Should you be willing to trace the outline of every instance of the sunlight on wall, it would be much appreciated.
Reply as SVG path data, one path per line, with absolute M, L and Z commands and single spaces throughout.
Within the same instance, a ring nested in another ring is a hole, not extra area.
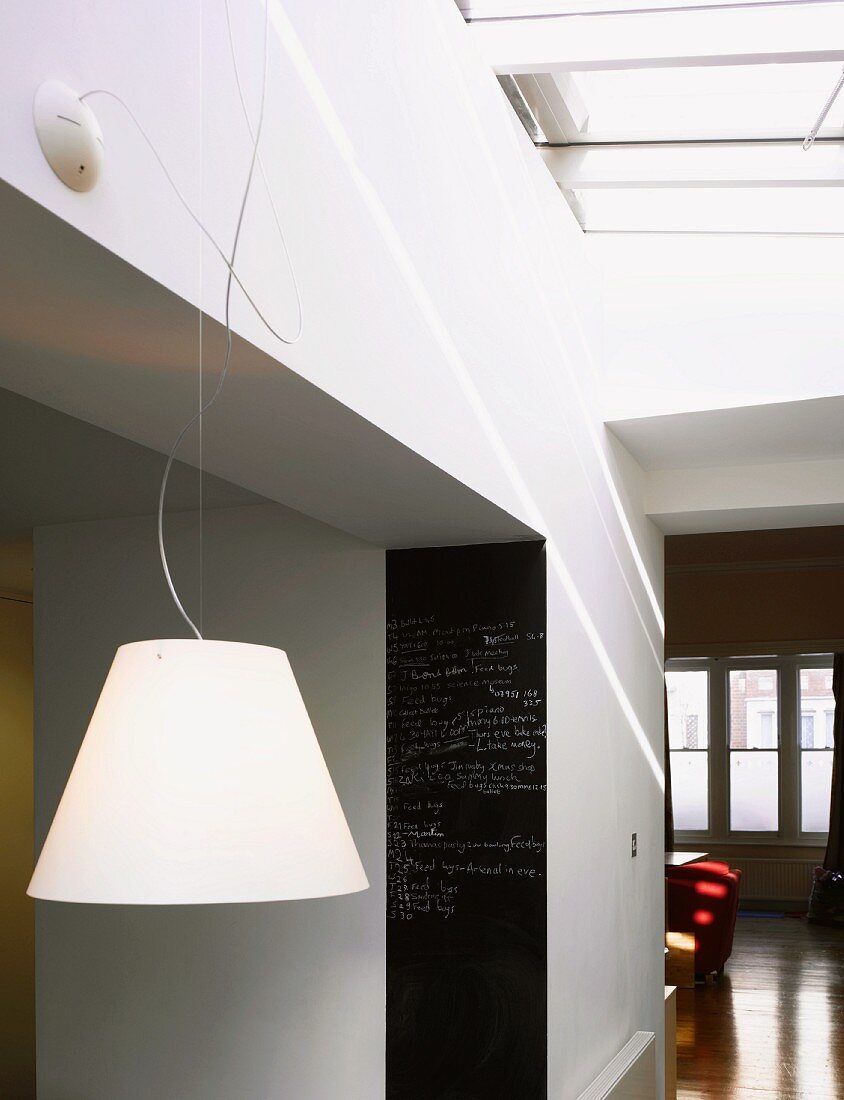
M 271 0 L 270 18 L 273 28 L 307 90 L 347 167 L 359 193 L 381 234 L 382 238 L 453 374 L 498 458 L 502 469 L 524 506 L 528 522 L 541 534 L 548 534 L 549 526 L 490 415 L 464 360 L 412 260 L 378 192 L 358 164 L 353 145 L 301 41 L 278 1 Z M 553 538 L 549 536 L 547 548 L 549 562 L 568 597 L 640 749 L 660 789 L 664 789 L 664 773 L 660 762 L 624 688 L 596 627 Z

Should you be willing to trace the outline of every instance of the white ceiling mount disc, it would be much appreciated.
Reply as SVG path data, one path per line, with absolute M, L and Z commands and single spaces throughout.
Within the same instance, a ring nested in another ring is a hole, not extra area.
M 47 80 L 36 91 L 33 108 L 34 123 L 41 148 L 50 166 L 59 179 L 70 188 L 79 192 L 90 191 L 97 183 L 104 161 L 104 148 L 101 128 L 93 112 L 68 85 L 58 80 Z

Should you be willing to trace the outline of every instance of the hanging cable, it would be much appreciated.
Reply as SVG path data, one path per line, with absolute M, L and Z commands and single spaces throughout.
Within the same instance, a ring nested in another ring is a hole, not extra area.
M 285 336 L 272 325 L 261 310 L 233 268 L 223 249 L 192 208 L 170 173 L 157 149 L 135 114 L 122 98 L 111 90 L 98 88 L 90 90 L 79 96 L 80 102 L 97 95 L 105 96 L 115 101 L 124 109 L 155 158 L 172 190 L 187 213 L 211 244 L 226 267 L 260 321 L 275 338 L 287 345 L 295 344 L 301 337 L 303 329 L 303 317 L 300 291 L 284 233 L 278 216 L 270 187 L 262 164 L 261 168 L 285 255 L 290 269 L 296 295 L 298 320 L 296 334 L 291 337 Z M 236 64 L 235 75 L 240 99 L 250 136 L 253 137 L 252 127 L 246 110 Z M 262 105 L 266 88 L 262 87 Z M 265 41 L 265 69 L 266 73 L 266 45 Z
M 264 122 L 268 69 L 268 42 L 269 0 L 265 4 L 262 87 L 257 125 L 253 133 L 241 86 L 232 36 L 228 0 L 225 0 L 227 24 L 238 93 L 249 133 L 253 143 L 248 174 L 239 210 L 230 259 L 190 205 L 175 182 L 154 144 L 128 105 L 116 94 L 106 89 L 94 89 L 80 96 L 80 102 L 93 95 L 106 95 L 118 102 L 130 117 L 161 168 L 171 188 L 188 214 L 211 244 L 227 268 L 225 303 L 226 349 L 222 368 L 214 392 L 182 428 L 169 451 L 160 487 L 157 513 L 159 554 L 166 583 L 177 610 L 197 639 L 202 640 L 202 633 L 185 609 L 175 588 L 167 559 L 163 527 L 164 506 L 169 476 L 179 448 L 187 435 L 219 398 L 229 369 L 232 349 L 232 335 L 230 314 L 232 283 L 236 282 L 256 315 L 271 334 L 288 346 L 298 341 L 303 332 L 303 312 L 298 282 L 264 168 L 259 156 L 259 145 Z M 298 321 L 296 335 L 286 338 L 270 324 L 236 273 L 234 266 L 247 203 L 257 162 L 259 163 L 293 281 L 297 303 Z
M 808 151 L 814 143 L 819 131 L 836 100 L 844 85 L 844 69 L 843 69 L 833 90 L 826 102 L 819 116 L 803 142 L 803 146 L 804 151 Z
M 292 280 L 296 297 L 298 318 L 296 335 L 283 341 L 289 344 L 295 343 L 301 338 L 303 327 L 303 318 L 301 296 L 294 266 L 291 259 L 287 243 L 263 161 L 259 149 L 257 160 L 266 191 Z M 237 91 L 242 111 L 250 137 L 254 140 L 254 135 L 239 74 L 231 20 L 229 0 L 225 0 L 226 25 Z M 270 0 L 266 0 L 266 13 L 268 18 Z

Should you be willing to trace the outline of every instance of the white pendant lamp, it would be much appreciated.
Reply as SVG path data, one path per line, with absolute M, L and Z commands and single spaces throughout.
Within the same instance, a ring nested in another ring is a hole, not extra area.
M 343 894 L 365 889 L 368 883 L 285 652 L 259 645 L 207 640 L 156 640 L 131 643 L 118 649 L 27 892 L 37 898 L 71 902 L 130 904 L 174 904 L 256 902 Z
M 253 147 L 231 251 L 228 257 L 179 191 L 153 143 L 125 102 L 104 88 L 77 96 L 62 86 L 81 111 L 90 95 L 108 95 L 122 104 L 141 133 L 183 206 L 206 236 L 228 269 L 225 303 L 227 349 L 215 391 L 183 427 L 169 453 L 159 492 L 158 537 L 164 577 L 176 607 L 196 639 L 139 641 L 119 647 L 27 891 L 36 898 L 74 902 L 129 904 L 183 904 L 269 901 L 346 894 L 369 886 L 285 652 L 267 646 L 206 640 L 179 600 L 168 566 L 163 533 L 164 501 L 170 471 L 183 439 L 219 398 L 228 372 L 232 346 L 229 316 L 232 285 L 235 281 L 267 330 L 287 345 L 299 341 L 303 328 L 302 307 L 292 263 L 299 318 L 296 334 L 286 338 L 264 317 L 234 268 L 244 214 L 256 166 L 266 99 L 268 4 L 264 12 L 263 82 L 258 120 L 254 133 L 246 108 L 232 45 L 235 78 Z M 285 255 L 290 256 L 277 215 L 276 221 Z

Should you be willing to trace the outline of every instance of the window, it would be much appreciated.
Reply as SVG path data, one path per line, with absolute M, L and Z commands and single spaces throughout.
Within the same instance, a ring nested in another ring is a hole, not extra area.
M 616 142 L 703 139 L 798 138 L 802 140 L 841 73 L 840 61 L 785 64 L 607 69 L 560 74 L 556 81 L 562 96 L 569 105 L 582 103 L 582 114 L 571 113 L 579 128 L 571 128 L 566 136 L 572 142 Z M 832 111 L 824 124 L 824 135 L 843 136 L 838 117 Z
M 777 714 L 778 704 L 777 671 L 750 669 L 731 669 L 729 677 L 729 756 L 730 796 L 729 819 L 730 831 L 773 832 L 778 831 L 779 797 L 779 764 Z
M 759 743 L 758 747 L 766 749 L 772 749 L 776 747 L 775 713 L 772 711 L 761 711 L 759 714 L 759 724 L 760 730 Z
M 702 658 L 669 661 L 666 667 L 670 758 L 676 831 L 690 834 L 688 841 L 741 839 L 798 844 L 819 843 L 828 828 L 835 702 L 831 687 L 831 656 L 820 655 L 755 658 Z
M 668 705 L 669 741 L 672 775 L 672 795 L 674 803 L 675 828 L 684 831 L 706 831 L 709 827 L 709 752 L 709 675 L 707 671 L 687 671 L 666 672 L 666 686 Z
M 800 743 L 800 779 L 801 829 L 802 833 L 827 832 L 829 825 L 830 793 L 831 786 L 834 709 L 834 698 L 831 688 L 831 679 L 825 669 L 800 669 L 801 738 Z
M 814 744 L 814 712 L 803 712 L 801 715 L 801 749 L 812 748 Z

